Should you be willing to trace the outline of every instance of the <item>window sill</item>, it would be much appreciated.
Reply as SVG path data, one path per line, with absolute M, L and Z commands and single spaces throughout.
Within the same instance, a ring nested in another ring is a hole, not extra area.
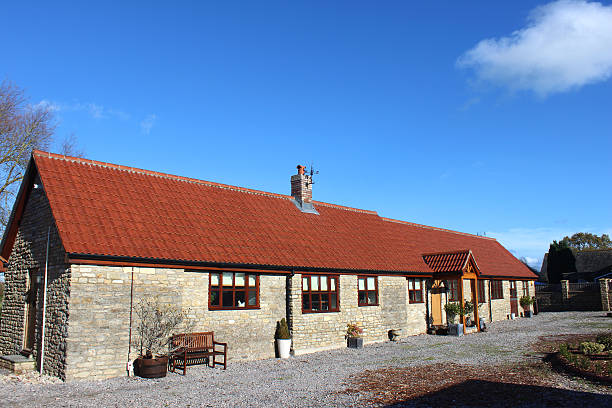
M 302 314 L 312 314 L 329 313 L 337 313 L 341 311 L 339 310 L 335 310 L 317 311 L 308 311 L 302 310 Z
M 209 311 L 228 310 L 259 310 L 260 308 L 259 306 L 243 307 L 225 307 L 209 306 L 208 309 Z

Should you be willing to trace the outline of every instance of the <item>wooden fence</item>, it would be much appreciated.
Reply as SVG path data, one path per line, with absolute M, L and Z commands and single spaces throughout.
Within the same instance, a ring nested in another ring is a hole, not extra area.
M 555 284 L 535 285 L 537 303 L 539 311 L 595 311 L 602 310 L 602 302 L 601 291 L 599 282 L 591 283 L 571 283 L 564 281 L 560 284 Z

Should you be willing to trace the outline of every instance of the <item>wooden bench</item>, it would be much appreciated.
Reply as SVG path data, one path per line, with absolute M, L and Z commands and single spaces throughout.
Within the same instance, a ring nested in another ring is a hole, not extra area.
M 208 363 L 209 367 L 214 367 L 222 364 L 224 371 L 227 366 L 227 343 L 222 343 L 214 341 L 214 332 L 201 332 L 199 333 L 185 333 L 172 336 L 170 345 L 172 350 L 169 361 L 171 371 L 175 372 L 176 367 L 182 367 L 184 376 L 186 373 L 186 367 L 190 364 L 197 364 Z M 223 356 L 223 362 L 216 361 L 216 356 Z M 221 349 L 217 350 L 218 345 Z

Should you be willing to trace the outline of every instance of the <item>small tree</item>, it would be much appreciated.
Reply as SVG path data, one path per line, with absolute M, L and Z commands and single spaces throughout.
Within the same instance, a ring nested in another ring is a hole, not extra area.
M 137 320 L 135 328 L 135 336 L 132 343 L 133 346 L 138 348 L 141 357 L 146 358 L 153 358 L 153 356 L 160 356 L 168 354 L 168 346 L 170 342 L 170 336 L 184 321 L 187 313 L 173 305 L 164 304 L 156 297 L 152 298 L 144 298 L 139 301 L 135 308 L 135 312 Z
M 285 318 L 283 318 L 279 321 L 277 321 L 275 336 L 275 339 L 291 339 L 291 335 Z
M 524 295 L 526 296 L 522 296 L 519 301 L 521 306 L 522 306 L 525 311 L 529 311 L 530 310 L 530 306 L 534 303 L 534 301 L 530 296 Z

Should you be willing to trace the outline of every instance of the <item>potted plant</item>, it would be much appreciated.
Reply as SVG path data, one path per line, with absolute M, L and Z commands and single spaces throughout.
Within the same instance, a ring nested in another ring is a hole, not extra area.
M 461 316 L 465 315 L 465 311 L 464 307 L 457 302 L 450 302 L 445 305 L 444 309 L 447 315 L 448 327 L 448 335 L 463 336 L 463 324 L 459 323 L 455 325 L 455 320 L 456 316 Z
M 532 312 L 530 308 L 534 301 L 530 296 L 522 296 L 519 301 L 521 306 L 524 310 L 524 316 L 528 318 L 532 318 Z
M 465 301 L 464 306 L 464 315 L 466 316 L 465 323 L 466 327 L 471 327 L 475 325 L 475 323 L 472 319 L 470 315 L 474 310 L 474 304 L 470 301 Z
M 186 315 L 182 310 L 171 304 L 162 304 L 158 298 L 142 298 L 135 307 L 136 320 L 135 333 L 132 343 L 139 351 L 139 356 L 134 363 L 135 374 L 145 378 L 158 378 L 165 377 L 167 373 L 169 346 L 171 333 L 181 325 Z
M 280 358 L 290 358 L 291 340 L 291 335 L 285 318 L 283 318 L 277 322 L 275 337 L 277 345 L 278 354 Z
M 361 337 L 363 333 L 363 329 L 356 324 L 351 324 L 350 322 L 347 326 L 346 339 L 347 337 L 347 346 L 350 348 L 363 348 L 363 338 Z

